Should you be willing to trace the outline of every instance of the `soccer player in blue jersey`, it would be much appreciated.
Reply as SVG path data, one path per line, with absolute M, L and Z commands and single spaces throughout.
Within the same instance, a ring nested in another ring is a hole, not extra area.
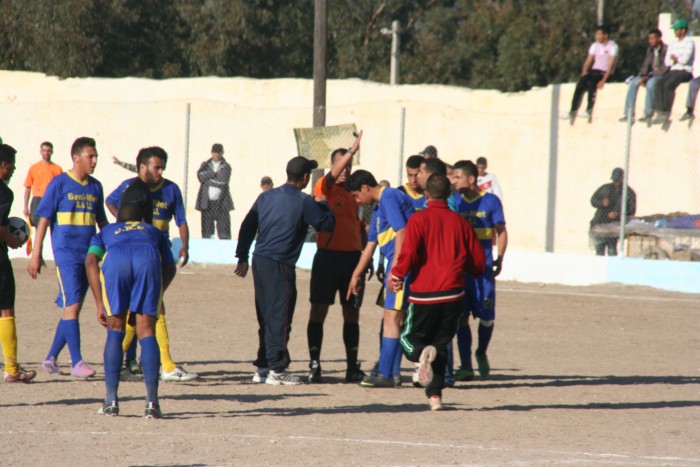
M 17 362 L 17 335 L 14 306 L 15 298 L 15 280 L 12 265 L 8 255 L 8 247 L 16 249 L 22 246 L 23 242 L 9 231 L 9 215 L 14 199 L 14 193 L 7 185 L 15 170 L 15 161 L 16 149 L 0 142 L 0 342 L 4 359 L 5 368 L 3 380 L 6 383 L 29 383 L 36 375 L 35 371 L 22 369 Z
M 96 374 L 83 359 L 81 354 L 79 316 L 88 286 L 85 268 L 85 259 L 91 238 L 96 232 L 96 225 L 101 228 L 107 224 L 104 208 L 104 198 L 102 184 L 91 176 L 95 169 L 98 157 L 95 140 L 88 137 L 80 137 L 72 144 L 71 151 L 73 166 L 70 170 L 54 178 L 49 184 L 36 212 L 40 220 L 36 231 L 34 248 L 28 267 L 29 276 L 36 278 L 42 267 L 41 250 L 47 230 L 51 226 L 51 239 L 59 286 L 58 296 L 55 302 L 63 311 L 62 319 L 58 323 L 54 339 L 42 368 L 50 374 L 61 374 L 56 359 L 66 343 L 69 348 L 72 364 L 71 375 L 82 379 Z
M 175 276 L 175 264 L 165 259 L 170 255 L 169 243 L 160 230 L 146 221 L 153 208 L 149 186 L 137 179 L 129 185 L 122 196 L 116 223 L 108 225 L 92 238 L 86 261 L 87 274 L 97 307 L 97 321 L 108 330 L 104 351 L 106 398 L 98 413 L 113 416 L 119 415 L 118 385 L 123 351 L 122 347 L 128 316 L 135 316 L 135 327 L 142 350 L 142 365 L 147 392 L 145 418 L 162 418 L 158 397 L 158 371 L 160 364 L 159 346 L 155 337 L 157 318 L 163 290 Z M 100 271 L 99 262 L 104 260 Z
M 483 246 L 486 256 L 486 268 L 484 274 L 478 278 L 467 277 L 468 308 L 459 326 L 457 334 L 461 365 L 455 376 L 457 380 L 466 381 L 473 379 L 474 373 L 471 358 L 472 333 L 469 324 L 469 313 L 479 319 L 478 334 L 478 344 L 475 354 L 480 376 L 488 376 L 490 372 L 490 365 L 487 355 L 487 350 L 494 330 L 495 310 L 495 278 L 500 274 L 508 240 L 502 205 L 498 197 L 479 189 L 477 184 L 478 174 L 477 166 L 472 161 L 460 161 L 454 165 L 453 180 L 459 193 L 453 195 L 458 213 L 470 222 Z M 492 252 L 495 231 L 498 256 L 494 261 Z
M 153 225 L 159 229 L 169 245 L 171 246 L 169 233 L 170 223 L 174 217 L 175 223 L 178 228 L 182 244 L 178 257 L 182 259 L 182 266 L 186 265 L 188 261 L 189 230 L 185 214 L 185 209 L 181 192 L 177 184 L 162 177 L 168 158 L 166 151 L 159 147 L 149 147 L 140 150 L 136 160 L 136 165 L 138 169 L 138 177 L 125 180 L 107 198 L 107 206 L 110 212 L 116 216 L 122 194 L 127 187 L 137 179 L 149 185 L 153 201 Z M 161 380 L 166 381 L 182 382 L 193 380 L 199 376 L 195 373 L 188 372 L 174 362 L 170 354 L 169 339 L 165 316 L 165 307 L 163 303 L 156 325 L 156 337 L 159 343 L 162 368 Z M 138 366 L 136 362 L 135 347 L 130 348 L 134 340 L 135 331 L 133 326 L 127 325 L 124 346 L 127 357 L 126 368 L 133 373 L 138 372 Z M 164 260 L 172 263 L 176 263 L 172 254 L 169 249 Z
M 395 387 L 400 384 L 400 372 L 401 350 L 399 346 L 399 331 L 405 304 L 405 291 L 394 292 L 386 285 L 386 281 L 401 250 L 406 224 L 409 218 L 415 211 L 408 197 L 396 189 L 380 186 L 370 171 L 358 170 L 351 175 L 346 182 L 345 187 L 355 198 L 358 204 L 363 205 L 377 202 L 368 236 L 368 241 L 350 282 L 347 295 L 348 300 L 351 294 L 357 294 L 362 284 L 362 277 L 371 260 L 377 245 L 387 259 L 390 266 L 385 275 L 384 323 L 378 373 L 368 375 L 360 384 L 366 387 Z M 394 376 L 398 377 L 395 381 Z
M 419 185 L 418 178 L 421 165 L 426 161 L 425 157 L 418 155 L 413 155 L 408 158 L 405 165 L 406 169 L 407 183 L 396 188 L 407 195 L 414 207 L 416 211 L 424 209 L 426 202 L 426 197 L 424 193 L 424 188 Z

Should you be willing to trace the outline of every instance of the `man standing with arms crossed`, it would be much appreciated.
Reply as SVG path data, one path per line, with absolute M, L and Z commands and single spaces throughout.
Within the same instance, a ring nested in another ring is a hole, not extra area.
M 179 252 L 178 259 L 182 258 L 181 268 L 185 266 L 188 261 L 189 230 L 185 214 L 185 209 L 181 192 L 177 184 L 163 177 L 168 155 L 162 148 L 156 146 L 140 149 L 137 158 L 138 177 L 126 180 L 108 196 L 106 201 L 109 211 L 116 217 L 122 196 L 126 188 L 133 182 L 138 179 L 149 186 L 153 202 L 153 225 L 161 231 L 169 246 L 172 246 L 169 233 L 171 221 L 174 217 L 182 243 L 182 247 Z M 170 354 L 169 339 L 165 316 L 165 305 L 161 302 L 161 308 L 158 313 L 156 325 L 156 337 L 159 344 L 162 368 L 161 379 L 165 381 L 180 382 L 191 381 L 199 376 L 195 373 L 188 372 L 174 362 Z M 133 326 L 127 324 L 124 345 L 125 353 L 132 343 L 136 332 Z M 127 363 L 127 368 L 133 373 L 139 370 L 135 358 L 131 357 Z M 176 264 L 176 261 L 168 248 L 165 261 L 170 264 Z
M 257 368 L 252 381 L 276 385 L 296 385 L 302 383 L 300 378 L 285 371 L 289 363 L 287 355 L 287 345 L 297 298 L 295 265 L 300 255 L 309 224 L 320 232 L 332 232 L 335 226 L 335 216 L 326 203 L 319 203 L 302 191 L 309 183 L 312 170 L 318 167 L 318 162 L 302 157 L 294 157 L 286 164 L 287 182 L 280 187 L 261 193 L 241 224 L 236 252 L 238 263 L 234 273 L 243 278 L 247 275 L 249 251 L 253 241 L 258 233 L 252 265 L 255 294 L 256 312 L 259 325 L 259 344 L 257 358 L 254 363 Z
M 53 146 L 51 142 L 46 141 L 41 144 L 40 151 L 42 160 L 32 165 L 29 170 L 24 184 L 25 188 L 24 199 L 24 214 L 25 218 L 29 219 L 31 224 L 36 230 L 39 220 L 35 213 L 50 181 L 63 172 L 61 167 L 51 161 L 53 150 Z M 30 203 L 30 194 L 32 198 Z
M 319 232 L 317 236 L 317 248 L 312 267 L 310 289 L 311 310 L 307 327 L 307 338 L 310 358 L 308 383 L 322 383 L 320 357 L 323 338 L 323 327 L 330 305 L 334 304 L 336 292 L 339 292 L 343 315 L 343 340 L 345 345 L 347 366 L 345 382 L 360 382 L 365 375 L 360 369 L 357 360 L 360 334 L 359 321 L 359 311 L 363 296 L 362 292 L 347 300 L 347 288 L 367 237 L 364 227 L 358 216 L 358 206 L 353 196 L 345 189 L 344 185 L 351 171 L 353 154 L 359 149 L 360 135 L 350 149 L 336 149 L 331 155 L 331 171 L 317 182 L 314 191 L 317 201 L 326 201 L 335 215 L 336 222 L 334 230 L 330 233 Z
M 82 137 L 75 140 L 71 148 L 73 167 L 67 172 L 53 179 L 49 185 L 36 213 L 39 218 L 35 247 L 28 265 L 29 275 L 35 279 L 41 270 L 43 240 L 50 225 L 52 244 L 59 284 L 59 291 L 56 303 L 63 311 L 62 319 L 58 323 L 54 339 L 42 368 L 50 374 L 57 375 L 62 374 L 56 362 L 58 355 L 67 343 L 70 351 L 72 366 L 71 375 L 80 378 L 90 377 L 96 373 L 82 358 L 80 344 L 80 328 L 78 319 L 88 287 L 85 265 L 86 256 L 92 236 L 96 234 L 96 225 L 101 228 L 108 223 L 104 209 L 104 198 L 102 184 L 91 176 L 95 169 L 98 157 L 95 140 L 88 137 Z

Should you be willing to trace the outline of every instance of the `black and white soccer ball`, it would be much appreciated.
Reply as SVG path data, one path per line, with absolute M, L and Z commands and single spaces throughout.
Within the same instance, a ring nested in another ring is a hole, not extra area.
M 10 217 L 9 220 L 8 227 L 11 234 L 19 238 L 22 243 L 24 243 L 28 240 L 30 233 L 30 229 L 27 223 L 22 218 L 16 217 Z

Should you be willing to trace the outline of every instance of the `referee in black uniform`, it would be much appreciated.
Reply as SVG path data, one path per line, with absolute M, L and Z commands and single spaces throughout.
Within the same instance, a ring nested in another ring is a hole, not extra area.
M 244 278 L 248 271 L 248 258 L 250 248 L 257 232 L 258 236 L 253 254 L 253 275 L 255 291 L 256 311 L 260 328 L 258 357 L 254 364 L 257 368 L 253 381 L 276 385 L 300 384 L 302 379 L 284 372 L 287 366 L 286 349 L 297 297 L 295 269 L 309 225 L 322 232 L 332 232 L 335 226 L 335 216 L 325 202 L 316 202 L 314 198 L 302 192 L 309 182 L 311 171 L 318 167 L 318 162 L 302 157 L 294 157 L 287 163 L 287 181 L 284 185 L 261 194 L 241 224 L 236 252 L 238 263 L 235 274 Z

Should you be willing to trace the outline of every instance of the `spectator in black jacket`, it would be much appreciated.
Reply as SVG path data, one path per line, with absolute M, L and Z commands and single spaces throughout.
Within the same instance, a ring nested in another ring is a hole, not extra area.
M 607 247 L 608 256 L 617 256 L 617 244 L 619 240 L 619 231 L 607 232 L 594 229 L 595 227 L 607 224 L 619 223 L 622 213 L 622 203 L 623 193 L 622 188 L 624 181 L 624 171 L 620 168 L 615 168 L 612 172 L 612 183 L 608 183 L 603 185 L 596 190 L 591 199 L 591 205 L 597 209 L 590 223 L 591 229 L 590 233 L 595 245 L 596 254 L 600 256 L 604 256 Z M 634 216 L 636 212 L 636 194 L 628 185 L 627 190 L 627 207 L 626 212 L 627 216 Z
M 213 238 L 215 227 L 218 234 L 219 239 L 231 239 L 230 212 L 234 207 L 230 192 L 229 185 L 232 169 L 223 157 L 224 150 L 221 144 L 217 143 L 212 146 L 211 155 L 213 157 L 202 163 L 196 174 L 201 184 L 198 194 L 195 207 L 202 213 L 201 229 L 203 238 Z

